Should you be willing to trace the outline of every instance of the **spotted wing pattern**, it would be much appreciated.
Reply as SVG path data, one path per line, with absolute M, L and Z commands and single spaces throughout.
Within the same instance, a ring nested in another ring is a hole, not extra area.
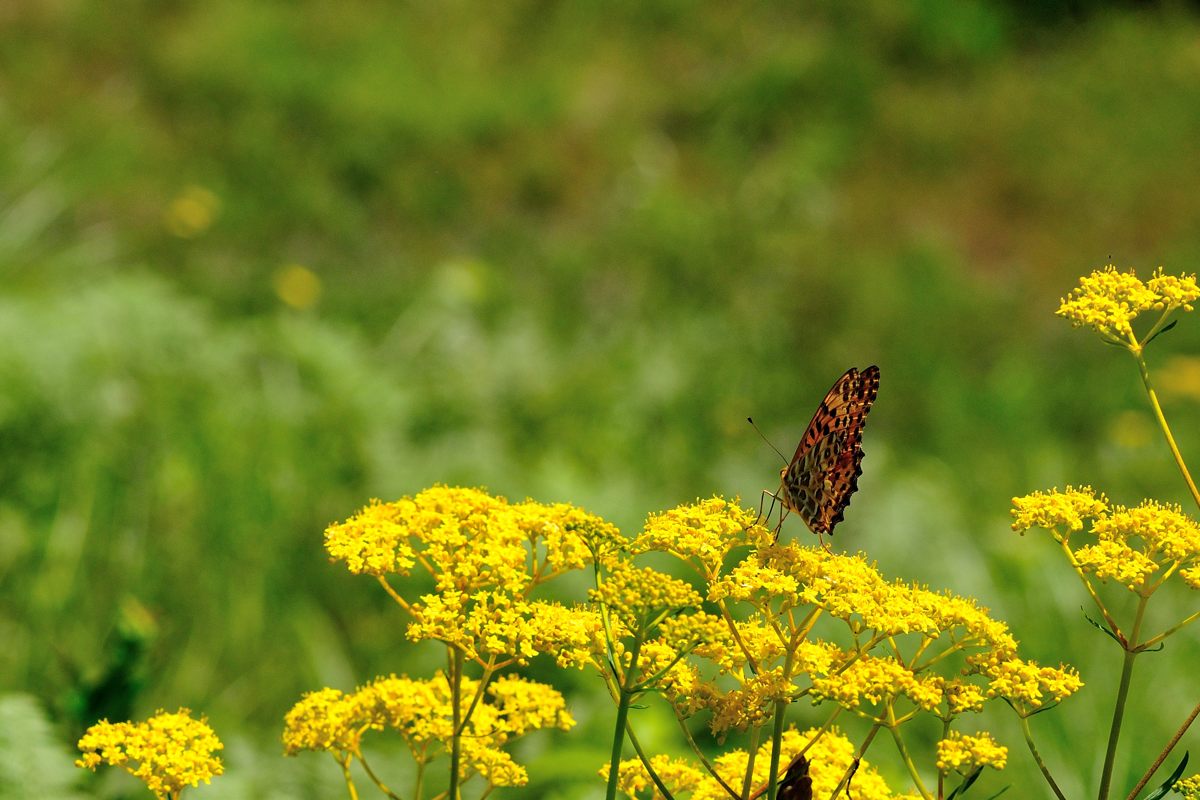
M 862 472 L 862 433 L 866 417 L 877 395 L 879 383 L 879 367 L 871 366 L 860 372 L 852 367 L 835 383 L 819 406 L 802 437 L 790 464 L 781 471 L 782 484 L 781 499 L 785 506 L 799 515 L 814 533 L 832 535 L 834 528 L 841 520 Z

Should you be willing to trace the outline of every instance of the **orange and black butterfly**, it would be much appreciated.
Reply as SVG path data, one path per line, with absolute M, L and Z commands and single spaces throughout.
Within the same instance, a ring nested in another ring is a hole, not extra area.
M 814 534 L 832 534 L 835 526 L 841 521 L 862 473 L 861 464 L 864 455 L 861 444 L 866 417 L 877 395 L 879 384 L 879 368 L 871 365 L 862 371 L 852 368 L 836 381 L 814 414 L 789 464 L 781 470 L 781 490 L 777 496 L 786 508 L 798 514 Z

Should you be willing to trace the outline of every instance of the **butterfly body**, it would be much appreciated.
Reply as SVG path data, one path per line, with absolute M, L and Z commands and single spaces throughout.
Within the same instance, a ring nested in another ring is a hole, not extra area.
M 778 497 L 786 508 L 798 514 L 815 534 L 832 534 L 834 528 L 842 519 L 861 474 L 862 436 L 865 420 L 878 392 L 879 370 L 876 365 L 860 371 L 852 367 L 835 383 L 819 406 L 801 439 L 792 460 L 781 471 L 781 487 Z

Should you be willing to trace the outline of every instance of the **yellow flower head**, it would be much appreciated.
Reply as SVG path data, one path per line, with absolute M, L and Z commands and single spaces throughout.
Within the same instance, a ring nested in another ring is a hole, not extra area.
M 343 755 L 359 752 L 362 733 L 373 723 L 372 708 L 355 694 L 347 695 L 337 689 L 327 688 L 308 693 L 286 714 L 283 741 L 286 755 L 293 756 L 302 750 L 327 751 Z
M 1192 310 L 1191 303 L 1200 297 L 1200 289 L 1194 275 L 1166 276 L 1159 267 L 1148 283 L 1141 281 L 1133 271 L 1121 272 L 1112 264 L 1080 279 L 1080 285 L 1061 301 L 1057 314 L 1069 320 L 1076 326 L 1090 326 L 1110 340 L 1129 342 L 1135 338 L 1131 323 L 1139 314 L 1152 309 L 1168 312 L 1181 308 L 1187 311 Z
M 531 605 L 531 618 L 537 620 L 532 632 L 532 644 L 537 651 L 553 656 L 560 667 L 572 666 L 580 669 L 589 664 L 602 669 L 602 658 L 606 652 L 603 622 L 600 614 L 595 609 L 581 606 L 569 608 L 553 602 L 534 601 Z
M 1200 556 L 1200 526 L 1183 512 L 1179 505 L 1146 500 L 1135 508 L 1116 507 L 1109 517 L 1097 521 L 1093 527 L 1094 533 L 1103 540 L 1127 542 L 1133 537 L 1140 540 L 1146 553 L 1151 556 L 1160 555 L 1170 561 L 1183 562 Z
M 965 776 L 976 768 L 985 766 L 1000 770 L 1006 766 L 1007 748 L 998 744 L 991 735 L 985 732 L 975 735 L 963 734 L 952 730 L 948 737 L 938 742 L 936 764 L 939 771 L 946 772 L 955 771 Z
M 1181 795 L 1186 800 L 1200 800 L 1200 773 L 1189 776 L 1179 781 L 1172 787 L 1172 791 Z
M 452 693 L 444 674 L 438 672 L 429 681 L 394 676 L 380 677 L 350 694 L 327 688 L 306 695 L 286 716 L 284 736 L 285 752 L 291 756 L 302 750 L 330 751 L 339 761 L 358 753 L 363 734 L 388 728 L 399 733 L 421 764 L 449 751 L 454 728 Z M 528 778 L 526 771 L 501 749 L 506 743 L 531 731 L 547 727 L 569 730 L 575 723 L 565 706 L 562 695 L 551 687 L 516 676 L 496 678 L 486 689 L 487 700 L 476 704 L 461 742 L 463 780 L 477 773 L 494 786 L 524 785 Z M 465 677 L 461 689 L 461 713 L 465 715 L 480 683 Z
M 1090 486 L 1076 488 L 1069 486 L 1060 493 L 1056 488 L 1046 492 L 1039 491 L 1025 496 L 1012 499 L 1013 530 L 1020 532 L 1036 527 L 1047 529 L 1081 530 L 1085 521 L 1105 515 L 1108 511 L 1108 499 L 1102 494 L 1098 495 Z
M 1077 671 L 1065 665 L 1058 668 L 1039 666 L 1036 662 L 1023 660 L 1010 653 L 992 651 L 970 659 L 979 673 L 988 679 L 987 696 L 1006 698 L 1021 713 L 1027 715 L 1044 707 L 1057 703 L 1079 690 L 1084 685 Z
M 527 501 L 514 507 L 517 524 L 527 534 L 532 551 L 538 553 L 544 550 L 544 562 L 537 570 L 540 577 L 570 569 L 579 569 L 591 563 L 598 554 L 602 563 L 610 563 L 613 555 L 627 543 L 617 527 L 597 516 L 566 503 L 546 504 Z
M 650 762 L 656 774 L 673 795 L 694 791 L 705 778 L 704 773 L 690 764 L 684 759 L 659 754 L 650 757 Z M 658 798 L 660 794 L 640 758 L 620 761 L 617 789 L 628 798 Z M 597 771 L 603 780 L 608 781 L 610 764 L 605 764 Z
M 757 522 L 757 514 L 741 507 L 734 501 L 715 497 L 692 504 L 682 505 L 662 513 L 649 515 L 642 532 L 629 547 L 634 554 L 652 551 L 666 552 L 690 563 L 708 580 L 712 580 L 720 573 L 724 559 L 733 548 L 746 545 L 765 546 L 773 540 L 773 534 Z
M 662 572 L 649 568 L 636 568 L 622 561 L 612 570 L 598 589 L 589 590 L 591 600 L 606 606 L 630 631 L 647 630 L 656 626 L 670 612 L 690 608 L 698 608 L 702 602 L 698 593 L 687 583 Z
M 160 711 L 145 722 L 127 722 L 113 723 L 102 721 L 90 727 L 78 742 L 82 755 L 75 765 L 93 770 L 102 763 L 121 767 L 144 782 L 159 800 L 176 795 L 186 786 L 196 786 L 223 772 L 222 761 L 214 754 L 224 747 L 204 718 L 192 719 L 190 710 L 182 708 L 174 713 Z

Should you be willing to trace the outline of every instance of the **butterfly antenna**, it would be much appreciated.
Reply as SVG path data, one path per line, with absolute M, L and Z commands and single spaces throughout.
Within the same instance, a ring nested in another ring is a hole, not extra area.
M 790 463 L 788 459 L 780 452 L 776 446 L 769 441 L 755 423 L 751 417 L 747 417 L 747 420 L 767 445 L 778 454 L 782 461 L 786 464 Z

